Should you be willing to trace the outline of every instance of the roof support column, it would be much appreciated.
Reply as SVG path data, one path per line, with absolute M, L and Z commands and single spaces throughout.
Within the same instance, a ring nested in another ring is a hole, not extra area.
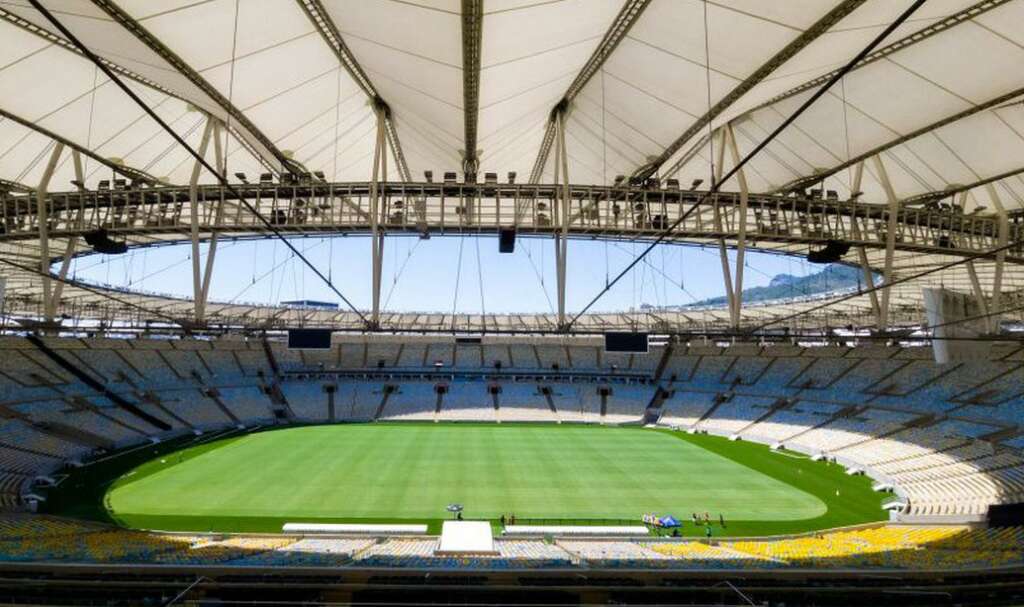
M 876 320 L 876 325 L 881 326 L 882 322 L 881 309 L 878 297 L 877 291 L 873 290 L 874 284 L 874 276 L 868 260 L 865 246 L 858 246 L 857 251 L 859 263 L 862 269 L 865 287 L 868 291 L 871 307 Z M 860 192 L 864 170 L 864 163 L 860 162 L 855 165 L 851 187 L 852 195 Z M 854 237 L 858 240 L 864 240 L 855 215 L 851 219 L 851 230 Z
M 990 326 L 993 333 L 999 334 L 1000 329 L 1002 302 L 1002 286 L 1006 255 L 1006 248 L 1009 236 L 1009 225 L 1008 216 L 994 184 L 988 183 L 986 187 L 997 213 L 998 223 L 997 246 L 1000 250 L 996 253 L 995 262 L 991 308 Z
M 64 147 L 63 143 L 55 142 L 47 164 L 36 191 L 37 207 L 37 218 L 39 230 L 40 245 L 40 269 L 42 277 L 44 315 L 46 322 L 53 322 L 54 315 L 51 311 L 52 294 L 51 289 L 49 244 L 47 190 Z
M 733 297 L 731 311 L 732 328 L 738 329 L 740 324 L 745 256 L 749 194 L 748 184 L 742 167 L 736 174 L 740 189 L 740 202 L 735 275 L 735 285 L 733 289 Z M 731 159 L 734 167 L 740 164 L 740 157 L 731 123 L 726 125 L 725 134 L 729 144 Z
M 724 238 L 720 238 L 718 244 L 724 285 L 727 298 L 730 324 L 732 323 L 735 306 L 735 297 L 733 285 L 732 273 L 729 262 Z M 725 150 L 727 143 L 726 129 L 722 128 L 718 132 L 718 145 L 711 169 L 711 180 L 712 186 L 717 183 L 720 176 L 724 174 Z M 715 230 L 720 233 L 725 233 L 723 222 L 721 205 L 717 200 L 714 205 L 714 212 Z M 714 134 L 711 139 L 712 147 L 714 144 Z
M 76 187 L 79 191 L 85 191 L 84 174 L 83 165 L 80 152 L 74 149 L 72 151 L 72 157 L 75 175 Z
M 720 177 L 725 174 L 724 168 L 724 164 L 726 141 L 726 129 L 722 128 L 719 132 L 719 144 L 712 167 L 711 184 L 714 185 Z
M 64 284 L 78 240 L 78 235 L 69 238 L 66 245 L 58 275 L 59 279 L 53 286 L 52 297 L 48 300 L 47 319 L 55 317 L 60 300 Z M 79 191 L 85 191 L 84 183 L 84 171 L 80 151 L 72 149 L 71 153 L 75 175 L 76 186 Z M 79 209 L 78 218 L 78 223 L 80 223 L 83 211 Z
M 202 168 L 202 164 L 198 160 L 194 163 L 189 183 L 190 201 L 190 232 L 192 252 L 193 293 L 195 316 L 195 321 L 199 324 L 203 323 L 204 315 L 202 278 L 200 264 L 199 235 L 199 207 L 198 182 Z M 213 130 L 214 120 L 211 116 L 207 117 L 198 152 L 200 157 L 205 158 L 209 143 Z
M 989 312 L 988 302 L 983 291 L 978 277 L 973 259 L 967 262 L 966 266 L 971 283 L 972 289 L 981 309 L 982 314 L 987 316 Z M 990 317 L 987 317 L 987 325 L 991 326 Z
M 722 267 L 723 280 L 725 287 L 729 310 L 730 325 L 733 325 L 733 311 L 736 307 L 734 290 L 731 270 L 724 239 L 719 239 L 719 247 L 720 259 Z
M 724 238 L 719 238 L 719 245 L 720 260 L 722 265 L 722 272 L 728 305 L 730 325 L 733 325 L 733 311 L 736 306 L 733 279 Z M 724 175 L 725 149 L 727 145 L 727 136 L 726 129 L 722 128 L 718 134 L 718 145 L 712 167 L 711 182 L 713 186 L 720 176 Z M 723 234 L 725 230 L 722 218 L 721 204 L 714 204 L 715 211 L 716 231 Z
M 477 150 L 477 132 L 479 109 L 480 67 L 482 42 L 483 0 L 462 0 L 462 40 L 463 80 L 464 136 L 465 149 L 463 156 L 463 169 L 466 181 L 475 181 L 479 166 L 479 150 Z
M 204 270 L 202 277 L 201 296 L 199 300 L 200 310 L 199 318 L 205 318 L 205 306 L 207 301 L 218 243 L 218 233 L 215 228 L 211 234 Z M 214 143 L 215 167 L 219 174 L 226 175 L 225 159 L 222 152 L 222 132 L 220 120 L 214 120 L 212 134 Z M 221 197 L 217 204 L 214 220 L 214 228 L 219 227 L 223 221 L 224 192 L 221 188 Z
M 559 194 L 554 197 L 556 208 L 554 212 L 557 229 L 555 233 L 555 252 L 557 287 L 558 319 L 559 329 L 566 326 L 565 302 L 566 296 L 566 270 L 570 196 L 566 143 L 565 142 L 565 110 L 558 112 L 556 118 L 557 137 L 556 142 L 555 175 L 555 182 L 560 183 Z
M 889 311 L 891 295 L 889 287 L 892 277 L 897 227 L 897 218 L 899 207 L 899 202 L 885 168 L 884 163 L 880 155 L 875 155 L 873 159 L 879 178 L 888 199 L 888 219 L 886 233 L 886 239 L 885 260 L 883 272 L 884 281 L 880 306 L 879 331 L 887 330 L 889 319 Z
M 72 236 L 67 241 L 58 275 L 58 280 L 53 286 L 53 291 L 51 296 L 47 301 L 46 317 L 48 321 L 52 320 L 56 315 L 57 310 L 65 280 L 67 276 L 72 258 L 77 244 L 78 236 Z
M 372 299 L 371 328 L 376 330 L 380 325 L 380 299 L 381 291 L 384 235 L 380 227 L 380 215 L 381 211 L 379 181 L 387 181 L 387 156 L 385 132 L 385 118 L 383 110 L 379 106 L 376 110 L 377 132 L 374 153 L 374 160 L 370 188 L 371 263 L 372 267 Z

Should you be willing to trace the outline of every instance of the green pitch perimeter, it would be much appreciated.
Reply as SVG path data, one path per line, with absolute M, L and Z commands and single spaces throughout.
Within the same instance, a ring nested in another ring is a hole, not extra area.
M 126 526 L 169 530 L 278 531 L 285 521 L 424 521 L 436 528 L 450 502 L 464 504 L 466 519 L 493 519 L 512 512 L 520 519 L 625 519 L 638 522 L 643 512 L 668 513 L 687 520 L 693 511 L 724 515 L 726 527 L 715 534 L 784 533 L 881 520 L 880 496 L 871 491 L 867 478 L 847 476 L 841 468 L 748 443 L 648 429 L 542 425 L 446 424 L 376 424 L 306 426 L 257 433 L 166 454 L 130 471 L 111 485 L 103 500 L 111 518 Z M 688 524 L 691 534 L 704 531 Z

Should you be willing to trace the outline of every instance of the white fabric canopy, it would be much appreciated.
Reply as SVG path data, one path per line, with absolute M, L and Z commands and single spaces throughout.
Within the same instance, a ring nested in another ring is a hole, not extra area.
M 159 42 L 249 121 L 231 120 L 229 109 L 140 37 L 91 0 L 45 0 L 44 5 L 90 49 L 137 78 L 125 80 L 190 144 L 197 145 L 205 112 L 226 122 L 232 133 L 227 145 L 229 170 L 252 173 L 281 168 L 279 154 L 339 181 L 368 179 L 375 135 L 372 105 L 296 0 L 119 1 L 115 6 Z M 903 140 L 904 136 L 1024 87 L 1023 1 L 931 0 L 882 43 L 900 47 L 852 72 L 751 163 L 747 174 L 753 189 L 769 191 L 880 147 L 897 197 L 905 198 L 1024 169 L 1024 105 L 1006 102 Z M 765 3 L 752 0 L 651 0 L 570 106 L 567 134 L 571 181 L 601 183 L 629 174 L 659 155 L 722 98 L 839 4 L 808 0 Z M 621 0 L 564 0 L 557 2 L 490 0 L 483 3 L 477 141 L 482 171 L 530 174 L 550 113 L 602 41 L 626 3 Z M 325 0 L 324 11 L 391 112 L 412 176 L 460 169 L 465 148 L 461 1 Z M 0 3 L 0 97 L 4 110 L 108 158 L 174 183 L 188 181 L 188 154 L 60 36 L 55 26 L 23 0 Z M 845 64 L 910 3 L 867 0 L 811 40 L 711 120 L 711 131 L 731 120 L 742 152 L 753 148 L 816 88 L 772 100 Z M 0 120 L 0 177 L 32 187 L 39 181 L 51 139 L 9 119 Z M 678 167 L 675 162 L 700 139 L 695 136 L 661 167 L 685 182 L 710 177 L 711 146 L 701 146 Z M 1016 174 L 997 182 L 1003 203 L 1012 211 L 1024 202 L 1024 183 Z M 874 168 L 869 166 L 861 188 L 867 201 L 887 202 Z M 824 186 L 849 195 L 850 171 L 838 171 Z M 993 206 L 986 192 L 971 190 L 964 210 Z M 73 178 L 69 162 L 62 162 L 54 182 L 63 187 Z M 110 174 L 94 162 L 88 169 L 87 186 Z M 550 159 L 542 179 L 553 178 Z
M 555 107 L 567 100 L 566 144 L 570 182 L 604 184 L 651 168 L 658 177 L 709 184 L 725 124 L 732 127 L 740 156 L 753 149 L 911 4 L 910 0 L 556 0 L 482 0 L 478 74 L 466 73 L 467 17 L 462 0 L 40 0 L 59 22 L 100 58 L 193 148 L 198 147 L 208 115 L 224 124 L 220 141 L 230 179 L 296 169 L 321 172 L 331 181 L 369 181 L 376 137 L 375 107 L 386 107 L 395 150 L 388 149 L 389 179 L 401 179 L 403 157 L 413 181 L 427 172 L 461 171 L 466 155 L 479 157 L 479 172 L 514 173 L 524 182 L 537 164 L 541 182 L 554 180 L 554 154 L 542 154 Z M 811 184 L 850 197 L 857 159 L 878 157 L 889 178 L 893 198 L 916 203 L 951 188 L 964 194 L 949 198 L 965 213 L 992 214 L 1004 208 L 1018 222 L 1024 203 L 1024 0 L 930 0 L 745 167 L 750 189 L 769 193 Z M 84 158 L 84 187 L 94 188 L 121 167 L 172 184 L 188 184 L 193 168 L 192 156 L 25 0 L 2 0 L 0 15 L 0 180 L 36 189 L 58 139 L 91 154 Z M 963 266 L 892 290 L 899 301 L 918 301 L 920 286 L 939 283 L 971 288 Z M 876 162 L 864 162 L 859 200 L 884 206 L 890 199 Z M 933 266 L 947 259 L 896 251 L 893 274 Z M 71 154 L 61 155 L 49 191 L 71 190 L 75 172 Z M 981 290 L 991 290 L 995 264 L 978 262 Z M 1008 268 L 1001 284 L 1006 291 L 1023 288 L 1021 273 Z M 750 245 L 804 254 L 805 248 L 768 242 Z M 871 268 L 883 266 L 882 250 L 865 253 Z M 476 150 L 465 150 L 475 115 Z M 202 170 L 198 181 L 212 184 L 214 176 Z M 722 189 L 739 190 L 736 177 Z

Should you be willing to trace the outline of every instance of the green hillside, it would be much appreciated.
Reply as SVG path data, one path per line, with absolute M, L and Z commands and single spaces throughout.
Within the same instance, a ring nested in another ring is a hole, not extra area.
M 863 285 L 863 273 L 860 268 L 841 264 L 829 264 L 820 271 L 809 275 L 800 277 L 787 274 L 779 274 L 772 278 L 769 285 L 750 288 L 742 290 L 742 299 L 745 303 L 803 297 L 834 291 L 851 289 Z M 702 300 L 686 306 L 700 307 L 722 305 L 727 305 L 727 298 L 723 296 Z

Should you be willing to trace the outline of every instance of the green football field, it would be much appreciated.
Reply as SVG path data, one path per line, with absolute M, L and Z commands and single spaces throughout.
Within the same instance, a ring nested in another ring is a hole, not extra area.
M 135 468 L 116 481 L 103 498 L 111 518 L 127 526 L 166 529 L 276 531 L 286 521 L 423 521 L 435 524 L 446 516 L 445 507 L 453 502 L 464 505 L 466 518 L 492 520 L 513 512 L 518 519 L 621 519 L 638 521 L 643 513 L 671 514 L 687 520 L 693 511 L 724 516 L 729 534 L 791 532 L 881 519 L 880 500 L 863 477 L 848 477 L 841 468 L 747 443 L 647 429 L 543 425 L 445 424 L 353 424 L 304 427 L 256 433 L 167 454 Z

